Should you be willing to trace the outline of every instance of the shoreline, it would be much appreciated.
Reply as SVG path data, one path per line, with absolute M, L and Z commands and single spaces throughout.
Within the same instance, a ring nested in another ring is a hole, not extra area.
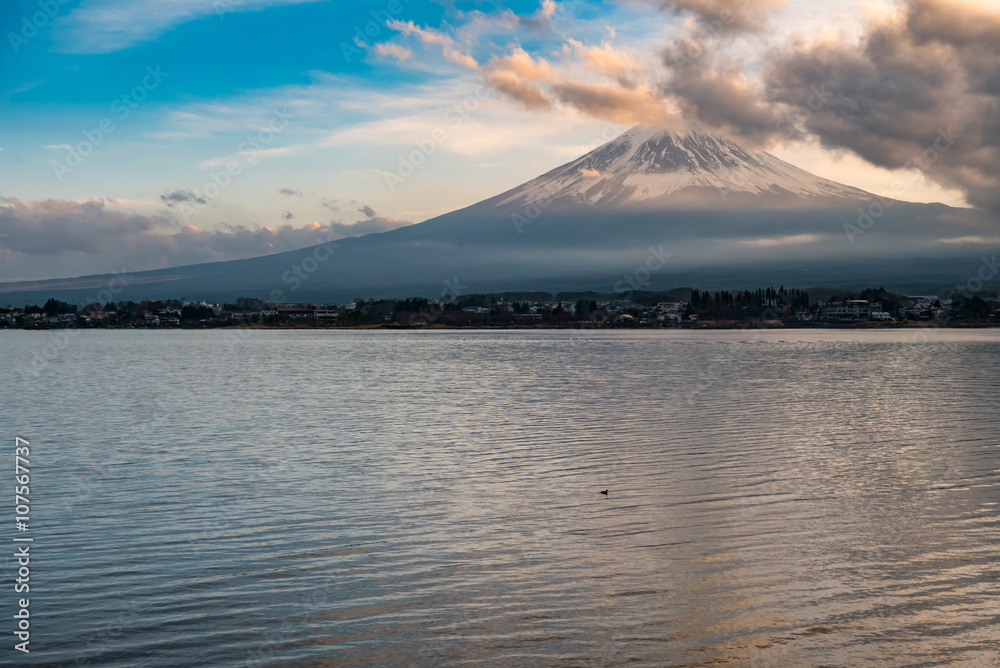
M 855 323 L 791 324 L 778 321 L 767 321 L 748 325 L 738 322 L 688 324 L 668 327 L 612 326 L 579 323 L 563 325 L 481 325 L 467 326 L 442 324 L 414 325 L 363 324 L 355 325 L 270 325 L 250 324 L 222 325 L 215 327 L 194 326 L 112 327 L 2 327 L 0 331 L 48 332 L 61 331 L 122 331 L 126 330 L 145 331 L 228 331 L 237 330 L 298 331 L 349 331 L 362 330 L 385 331 L 502 331 L 507 330 L 530 331 L 547 330 L 680 331 L 732 331 L 736 330 L 833 331 L 844 330 L 861 331 L 948 329 L 966 330 L 971 329 L 1000 329 L 1000 323 L 971 323 L 967 324 L 910 322 L 904 323 Z

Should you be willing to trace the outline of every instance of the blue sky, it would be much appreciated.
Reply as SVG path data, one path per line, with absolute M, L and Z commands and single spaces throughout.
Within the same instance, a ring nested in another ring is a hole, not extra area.
M 570 157 L 572 150 L 593 133 L 584 121 L 582 133 L 561 132 L 559 154 L 548 156 L 543 142 L 534 158 L 514 160 L 498 145 L 473 153 L 443 146 L 413 182 L 392 193 L 378 172 L 388 170 L 433 128 L 417 128 L 412 119 L 437 117 L 472 94 L 481 77 L 449 62 L 431 62 L 431 54 L 417 53 L 406 68 L 354 41 L 361 34 L 370 45 L 400 36 L 385 25 L 386 17 L 438 27 L 469 20 L 469 10 L 498 15 L 504 10 L 529 15 L 539 10 L 536 3 L 457 3 L 451 6 L 418 1 L 262 3 L 221 0 L 213 2 L 52 2 L 59 12 L 33 35 L 23 22 L 41 11 L 37 2 L 23 2 L 4 8 L 3 33 L 8 36 L 1 83 L 7 128 L 2 143 L 3 195 L 24 200 L 110 198 L 147 212 L 160 205 L 161 194 L 179 189 L 197 190 L 208 181 L 211 161 L 235 153 L 238 146 L 286 105 L 295 118 L 262 150 L 276 156 L 294 146 L 295 160 L 262 160 L 248 169 L 202 213 L 187 220 L 207 229 L 219 223 L 265 225 L 282 223 L 285 210 L 304 222 L 331 212 L 319 204 L 323 200 L 361 201 L 400 218 L 420 220 L 483 196 Z M 482 59 L 515 41 L 533 49 L 560 43 L 555 34 L 498 30 L 475 47 Z M 395 119 L 402 123 L 389 137 L 335 137 L 340 132 Z M 68 172 L 52 164 L 72 165 L 70 148 L 100 139 L 94 151 Z M 476 123 L 481 127 L 500 105 L 479 99 Z M 549 132 L 527 132 L 518 154 Z M 304 192 L 293 201 L 277 194 L 282 186 Z M 579 16 L 600 15 L 602 6 L 582 7 Z M 438 188 L 427 184 L 443 175 L 451 182 Z M 147 67 L 162 73 L 162 80 L 147 79 Z M 100 132 L 101 121 L 114 123 L 111 133 Z M 31 38 L 11 45 L 10 33 Z M 406 137 L 406 119 L 411 119 L 412 137 Z M 603 29 L 584 25 L 581 34 Z M 456 191 L 456 176 L 467 195 Z
M 96 225 L 94 248 L 77 252 L 55 245 L 43 255 L 27 241 L 4 257 L 0 281 L 106 269 L 100 239 L 138 226 L 145 233 L 174 238 L 162 251 L 135 256 L 133 270 L 275 251 L 306 242 L 305 231 L 330 224 L 365 232 L 421 221 L 501 192 L 569 160 L 639 122 L 671 124 L 681 111 L 662 85 L 662 50 L 695 30 L 706 5 L 724 5 L 728 0 L 667 0 L 481 2 L 398 0 L 343 2 L 296 0 L 20 0 L 4 4 L 0 21 L 4 38 L 0 77 L 4 130 L 0 137 L 0 195 L 22 206 L 6 235 L 56 234 L 73 226 Z M 768 49 L 780 41 L 830 36 L 849 42 L 878 8 L 851 2 L 752 0 L 750 7 L 767 11 L 768 30 L 745 30 L 735 21 L 712 47 L 740 62 L 740 77 L 752 86 Z M 798 166 L 876 192 L 889 192 L 889 183 L 903 171 L 809 137 L 768 148 Z M 953 183 L 916 174 L 904 199 L 964 204 L 964 192 Z M 184 231 L 200 251 L 176 241 Z M 243 229 L 243 248 L 236 245 L 235 229 Z M 89 201 L 88 215 L 72 213 Z

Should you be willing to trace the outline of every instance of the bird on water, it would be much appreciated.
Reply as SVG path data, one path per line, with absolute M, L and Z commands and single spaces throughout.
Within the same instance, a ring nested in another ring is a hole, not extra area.
M 600 492 L 600 493 L 604 495 L 608 495 L 608 489 L 606 489 Z

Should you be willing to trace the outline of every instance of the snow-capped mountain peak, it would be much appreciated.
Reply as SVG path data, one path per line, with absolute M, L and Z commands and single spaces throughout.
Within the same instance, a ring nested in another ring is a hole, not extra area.
M 724 196 L 729 193 L 772 194 L 808 199 L 835 197 L 856 199 L 869 196 L 864 191 L 821 178 L 787 163 L 766 152 L 752 149 L 723 136 L 706 133 L 690 124 L 683 132 L 672 132 L 650 127 L 638 126 L 580 158 L 524 184 L 500 197 L 497 206 L 548 199 L 564 200 L 579 205 L 624 205 L 660 199 L 689 188 L 714 189 Z

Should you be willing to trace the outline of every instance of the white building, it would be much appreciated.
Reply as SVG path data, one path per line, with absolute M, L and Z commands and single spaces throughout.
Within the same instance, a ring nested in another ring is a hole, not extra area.
M 313 313 L 316 320 L 320 322 L 331 323 L 336 323 L 339 318 L 339 312 L 335 310 L 317 310 Z
M 873 319 L 873 313 L 885 313 L 891 320 L 891 315 L 884 312 L 880 302 L 871 303 L 866 300 L 850 300 L 838 302 L 832 302 L 822 305 L 820 313 L 821 320 L 829 322 L 854 322 Z M 878 319 L 883 319 L 881 315 Z

